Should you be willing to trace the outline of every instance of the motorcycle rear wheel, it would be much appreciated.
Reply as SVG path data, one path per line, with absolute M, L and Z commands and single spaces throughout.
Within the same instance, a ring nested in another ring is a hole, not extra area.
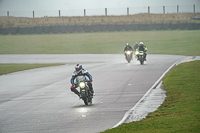
M 87 96 L 84 100 L 85 105 L 88 105 L 88 99 Z

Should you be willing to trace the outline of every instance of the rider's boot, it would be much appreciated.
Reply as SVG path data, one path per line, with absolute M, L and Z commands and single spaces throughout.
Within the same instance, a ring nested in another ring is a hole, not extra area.
M 79 92 L 77 91 L 73 92 L 77 95 L 78 95 L 79 99 L 81 99 L 81 96 Z
M 79 98 L 80 100 L 81 98 L 81 97 L 80 93 L 75 93 Z
M 147 60 L 146 59 L 147 55 L 146 53 L 144 59 L 146 62 Z
M 95 94 L 92 86 L 90 89 L 90 91 L 92 96 L 92 98 Z

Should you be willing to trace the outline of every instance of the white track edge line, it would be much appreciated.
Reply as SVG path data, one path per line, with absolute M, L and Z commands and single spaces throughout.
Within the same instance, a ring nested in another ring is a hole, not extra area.
M 162 79 L 166 74 L 166 73 L 170 71 L 171 69 L 172 68 L 178 64 L 178 62 L 179 62 L 181 61 L 177 61 L 169 67 L 162 75 L 154 84 L 145 94 L 135 105 L 136 106 L 132 107 L 129 111 L 127 111 L 121 121 L 120 121 L 115 125 L 111 128 L 114 128 L 124 123 L 126 121 L 124 120 L 128 120 L 127 119 L 130 114 L 138 105 L 148 94 L 153 88 L 157 88 L 156 87 Z

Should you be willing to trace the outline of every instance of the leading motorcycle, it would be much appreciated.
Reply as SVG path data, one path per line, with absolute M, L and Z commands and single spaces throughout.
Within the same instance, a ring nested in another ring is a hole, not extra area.
M 79 88 L 80 89 L 79 94 L 80 92 L 80 97 L 84 102 L 85 105 L 89 105 L 92 104 L 92 97 L 93 99 L 92 93 L 89 89 L 89 86 L 86 84 L 89 82 L 91 81 L 89 81 L 84 77 L 82 77 L 82 78 L 78 80 L 75 84 L 76 88 Z
M 127 60 L 129 64 L 132 59 L 132 52 L 134 51 L 125 51 L 126 60 Z

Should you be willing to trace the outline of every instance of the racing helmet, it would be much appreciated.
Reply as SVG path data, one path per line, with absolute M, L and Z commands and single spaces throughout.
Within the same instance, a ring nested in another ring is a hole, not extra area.
M 138 42 L 134 43 L 137 45 L 138 45 Z
M 127 43 L 126 46 L 129 46 L 129 43 Z
M 81 64 L 77 64 L 76 66 L 75 64 L 75 70 L 78 72 L 82 70 L 82 65 Z
M 140 42 L 140 46 L 143 46 L 143 42 Z

